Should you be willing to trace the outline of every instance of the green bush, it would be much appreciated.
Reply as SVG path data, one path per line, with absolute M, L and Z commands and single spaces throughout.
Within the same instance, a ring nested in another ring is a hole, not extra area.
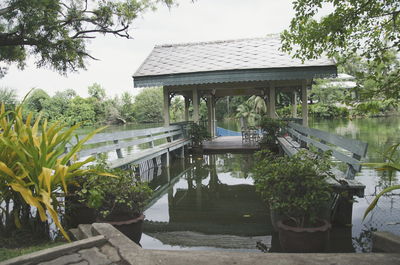
M 393 99 L 389 99 L 387 100 L 373 100 L 362 102 L 356 105 L 354 109 L 352 110 L 351 114 L 354 116 L 380 116 L 384 115 L 389 112 L 393 111 L 397 111 L 399 107 L 399 104 L 397 100 Z
M 338 118 L 344 118 L 349 116 L 349 110 L 345 107 L 339 107 L 332 104 L 327 104 L 318 103 L 310 105 L 309 106 L 309 114 L 317 118 L 325 118 L 329 119 Z
M 276 144 L 277 138 L 278 137 L 282 127 L 284 126 L 284 122 L 281 121 L 276 119 L 269 118 L 264 116 L 261 120 L 259 124 L 263 132 L 263 136 L 260 143 L 264 143 L 270 146 Z
M 202 142 L 211 138 L 211 137 L 205 126 L 194 123 L 191 123 L 190 126 L 189 131 L 189 135 L 192 141 L 193 146 L 197 147 L 201 146 Z
M 303 150 L 292 156 L 279 156 L 269 151 L 263 150 L 256 153 L 256 161 L 253 171 L 253 176 L 257 190 L 265 201 L 269 204 L 271 209 L 275 210 L 279 213 L 284 215 L 289 219 L 295 222 L 296 226 L 301 227 L 306 227 L 313 224 L 319 216 L 322 209 L 331 198 L 330 191 L 330 187 L 325 178 L 331 177 L 330 168 L 331 168 L 330 153 L 323 153 L 318 156 L 309 154 L 308 152 Z
M 142 182 L 139 177 L 131 175 L 130 171 L 119 169 L 110 169 L 107 165 L 104 157 L 97 160 L 95 165 L 89 168 L 98 172 L 106 172 L 118 177 L 106 177 L 95 174 L 88 174 L 77 179 L 76 184 L 78 187 L 76 194 L 79 202 L 90 208 L 95 209 L 96 216 L 100 219 L 110 221 L 114 218 L 122 217 L 127 218 L 134 218 L 139 216 L 143 211 L 146 202 L 151 196 L 153 192 L 146 182 Z

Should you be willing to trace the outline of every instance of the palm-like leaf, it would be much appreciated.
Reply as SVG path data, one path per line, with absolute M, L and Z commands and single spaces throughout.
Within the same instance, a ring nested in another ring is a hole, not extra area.
M 397 153 L 399 146 L 400 148 L 400 142 L 389 147 L 383 154 L 384 159 L 388 162 L 376 163 L 363 163 L 363 165 L 374 167 L 375 167 L 375 170 L 382 171 L 390 171 L 388 172 L 400 171 L 400 161 L 396 161 L 396 151 Z M 368 214 L 375 208 L 380 198 L 385 194 L 397 189 L 400 189 L 400 185 L 394 185 L 383 190 L 377 195 L 366 210 L 363 219 L 365 219 Z
M 80 150 L 84 143 L 104 128 L 96 130 L 77 142 L 66 154 L 65 152 L 66 148 L 79 125 L 77 125 L 65 130 L 64 126 L 56 123 L 48 127 L 46 119 L 40 127 L 41 121 L 40 117 L 36 119 L 33 126 L 31 127 L 32 114 L 28 115 L 26 122 L 23 122 L 22 115 L 22 108 L 17 106 L 14 112 L 6 112 L 3 105 L 0 110 L 0 168 L 1 192 L 6 191 L 8 186 L 13 191 L 21 195 L 25 202 L 31 206 L 36 207 L 42 221 L 47 221 L 46 210 L 49 214 L 65 238 L 69 240 L 68 236 L 60 223 L 57 212 L 59 205 L 54 192 L 61 187 L 67 193 L 67 183 L 74 177 L 92 172 L 94 170 L 82 169 L 86 164 L 94 160 L 94 158 L 89 158 L 81 162 L 74 161 L 73 159 Z M 17 217 L 16 222 L 20 223 Z

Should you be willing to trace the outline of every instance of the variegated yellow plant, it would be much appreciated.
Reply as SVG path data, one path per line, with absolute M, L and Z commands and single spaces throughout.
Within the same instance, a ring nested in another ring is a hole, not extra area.
M 83 144 L 103 128 L 98 129 L 89 134 L 81 140 L 77 140 L 75 145 L 68 147 L 76 129 L 79 125 L 74 126 L 68 129 L 59 123 L 55 123 L 49 126 L 46 120 L 41 121 L 40 116 L 33 121 L 33 117 L 30 113 L 24 123 L 22 116 L 22 107 L 18 105 L 14 111 L 6 112 L 3 104 L 0 110 L 0 178 L 4 193 L 4 187 L 9 187 L 8 192 L 19 194 L 26 203 L 36 208 L 42 222 L 47 220 L 49 214 L 56 225 L 66 239 L 70 239 L 61 225 L 58 214 L 59 207 L 55 191 L 61 189 L 67 194 L 67 185 L 74 177 L 90 173 L 92 170 L 81 167 L 94 160 L 93 156 L 81 162 L 76 161 L 76 155 L 80 150 Z M 18 216 L 16 216 L 16 224 L 19 224 Z

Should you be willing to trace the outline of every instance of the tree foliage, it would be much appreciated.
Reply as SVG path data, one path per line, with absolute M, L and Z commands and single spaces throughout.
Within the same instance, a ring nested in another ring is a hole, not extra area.
M 338 54 L 345 60 L 356 54 L 367 60 L 370 65 L 369 69 L 371 78 L 374 78 L 378 86 L 377 94 L 383 92 L 385 96 L 400 98 L 400 69 L 391 69 L 389 75 L 382 75 L 382 70 L 377 65 L 386 64 L 390 59 L 390 55 L 387 51 L 393 50 L 396 55 L 400 50 L 400 25 L 399 20 L 400 2 L 396 0 L 377 1 L 373 0 L 345 0 L 341 1 L 333 0 L 299 0 L 294 2 L 295 16 L 291 21 L 290 28 L 281 34 L 283 51 L 292 52 L 294 56 L 303 60 L 317 58 L 326 52 L 331 58 Z M 334 11 L 317 22 L 314 18 L 324 4 L 332 5 Z
M 3 87 L 4 88 L 0 88 L 0 105 L 3 104 L 6 106 L 6 110 L 9 110 L 14 109 L 18 101 L 17 98 L 17 94 L 15 89 L 14 89 Z
M 6 0 L 0 3 L 0 62 L 9 63 L 17 63 L 22 69 L 29 54 L 35 55 L 37 59 L 36 63 L 38 67 L 48 66 L 61 73 L 85 68 L 85 59 L 94 59 L 87 49 L 87 41 L 94 38 L 99 34 L 111 34 L 119 37 L 130 38 L 129 29 L 135 19 L 142 14 L 150 9 L 154 9 L 157 2 L 163 2 L 169 5 L 173 4 L 173 0 L 109 0 L 98 1 L 78 0 Z M 0 69 L 0 74 L 3 75 L 5 71 L 4 67 Z
M 135 98 L 134 105 L 134 109 L 135 117 L 138 122 L 145 123 L 157 123 L 163 121 L 163 99 L 162 90 L 159 86 L 155 88 L 149 88 L 145 89 L 138 94 Z

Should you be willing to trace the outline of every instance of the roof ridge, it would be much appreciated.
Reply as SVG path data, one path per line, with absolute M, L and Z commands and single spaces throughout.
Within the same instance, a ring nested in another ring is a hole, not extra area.
M 196 45 L 213 44 L 228 43 L 244 41 L 250 40 L 265 39 L 269 39 L 273 38 L 280 37 L 280 33 L 275 33 L 273 34 L 267 34 L 266 36 L 262 37 L 243 38 L 237 39 L 220 40 L 208 41 L 193 42 L 175 43 L 167 44 L 155 45 L 154 49 L 155 48 L 166 48 L 173 47 L 192 46 Z

